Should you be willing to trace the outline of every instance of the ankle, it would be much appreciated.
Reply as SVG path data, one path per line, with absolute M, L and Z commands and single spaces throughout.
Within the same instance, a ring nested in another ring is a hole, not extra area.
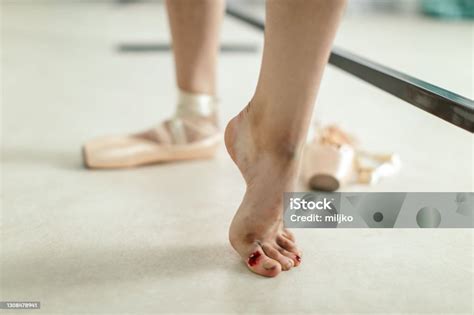
M 253 142 L 255 151 L 257 153 L 268 156 L 276 162 L 283 165 L 287 165 L 299 160 L 304 143 L 296 137 L 291 134 L 291 130 L 285 130 L 288 128 L 278 128 L 272 120 L 267 117 L 270 113 L 264 113 L 258 109 L 259 104 L 252 100 L 244 109 L 241 114 L 247 122 Z

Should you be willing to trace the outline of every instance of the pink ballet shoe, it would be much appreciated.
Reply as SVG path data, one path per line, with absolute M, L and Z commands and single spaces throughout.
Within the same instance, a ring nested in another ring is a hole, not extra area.
M 372 154 L 355 149 L 355 139 L 337 127 L 332 125 L 325 128 L 319 131 L 313 141 L 307 144 L 305 148 L 303 160 L 303 173 L 304 179 L 308 184 L 311 189 L 323 191 L 334 191 L 350 183 L 375 184 L 380 178 L 394 174 L 400 168 L 400 161 L 397 155 L 393 154 Z
M 217 124 L 217 102 L 215 98 L 210 96 L 187 93 L 180 91 L 179 102 L 175 116 L 159 125 L 144 132 L 130 135 L 101 137 L 87 142 L 83 147 L 83 156 L 85 167 L 94 168 L 124 168 L 164 162 L 198 159 L 206 159 L 214 157 L 222 139 Z

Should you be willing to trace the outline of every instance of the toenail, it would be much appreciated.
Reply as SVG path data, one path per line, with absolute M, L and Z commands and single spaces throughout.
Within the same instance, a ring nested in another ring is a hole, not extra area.
M 268 270 L 272 270 L 276 268 L 276 265 L 269 261 L 265 262 L 263 265 L 264 269 Z
M 293 260 L 289 260 L 291 261 L 288 261 L 287 266 L 286 264 L 287 269 L 288 269 L 292 268 L 294 264 Z
M 260 252 L 257 251 L 253 253 L 249 256 L 248 261 L 249 266 L 255 266 L 257 263 L 258 258 L 261 256 Z
M 298 262 L 300 263 L 301 261 L 301 257 L 299 255 L 295 255 L 297 256 L 295 257 Z

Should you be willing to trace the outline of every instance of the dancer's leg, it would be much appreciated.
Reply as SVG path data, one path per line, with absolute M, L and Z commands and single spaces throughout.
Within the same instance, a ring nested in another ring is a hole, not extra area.
M 259 80 L 254 96 L 247 107 L 229 123 L 226 132 L 226 145 L 231 156 L 239 168 L 247 184 L 246 193 L 230 227 L 229 235 L 231 243 L 252 271 L 267 276 L 275 276 L 282 270 L 287 270 L 300 263 L 301 252 L 297 249 L 292 234 L 283 228 L 282 221 L 283 192 L 293 190 L 299 164 L 301 150 L 308 128 L 313 107 L 323 71 L 327 61 L 333 39 L 345 4 L 344 0 L 272 0 L 267 2 L 265 41 L 263 58 Z
M 166 0 L 170 27 L 173 39 L 173 50 L 175 59 L 177 83 L 180 89 L 188 92 L 214 95 L 216 84 L 216 68 L 219 45 L 219 33 L 225 5 L 224 0 Z
M 219 31 L 224 9 L 224 0 L 167 0 L 167 6 L 171 31 L 173 39 L 173 50 L 175 59 L 177 83 L 180 93 L 175 117 L 141 133 L 130 135 L 97 138 L 87 142 L 84 146 L 83 152 L 85 165 L 92 168 L 117 168 L 135 166 L 160 162 L 166 162 L 187 159 L 209 158 L 214 156 L 220 141 L 219 135 L 215 93 L 216 85 L 216 68 L 219 45 Z M 194 143 L 191 148 L 182 145 Z M 173 104 L 162 104 L 159 106 L 168 106 Z

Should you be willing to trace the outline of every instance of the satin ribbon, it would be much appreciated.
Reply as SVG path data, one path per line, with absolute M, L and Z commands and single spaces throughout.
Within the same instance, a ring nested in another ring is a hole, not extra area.
M 182 117 L 205 116 L 209 116 L 217 112 L 217 107 L 218 101 L 216 97 L 210 95 L 193 93 L 186 92 L 180 90 L 179 92 L 177 109 L 176 110 L 175 117 Z

